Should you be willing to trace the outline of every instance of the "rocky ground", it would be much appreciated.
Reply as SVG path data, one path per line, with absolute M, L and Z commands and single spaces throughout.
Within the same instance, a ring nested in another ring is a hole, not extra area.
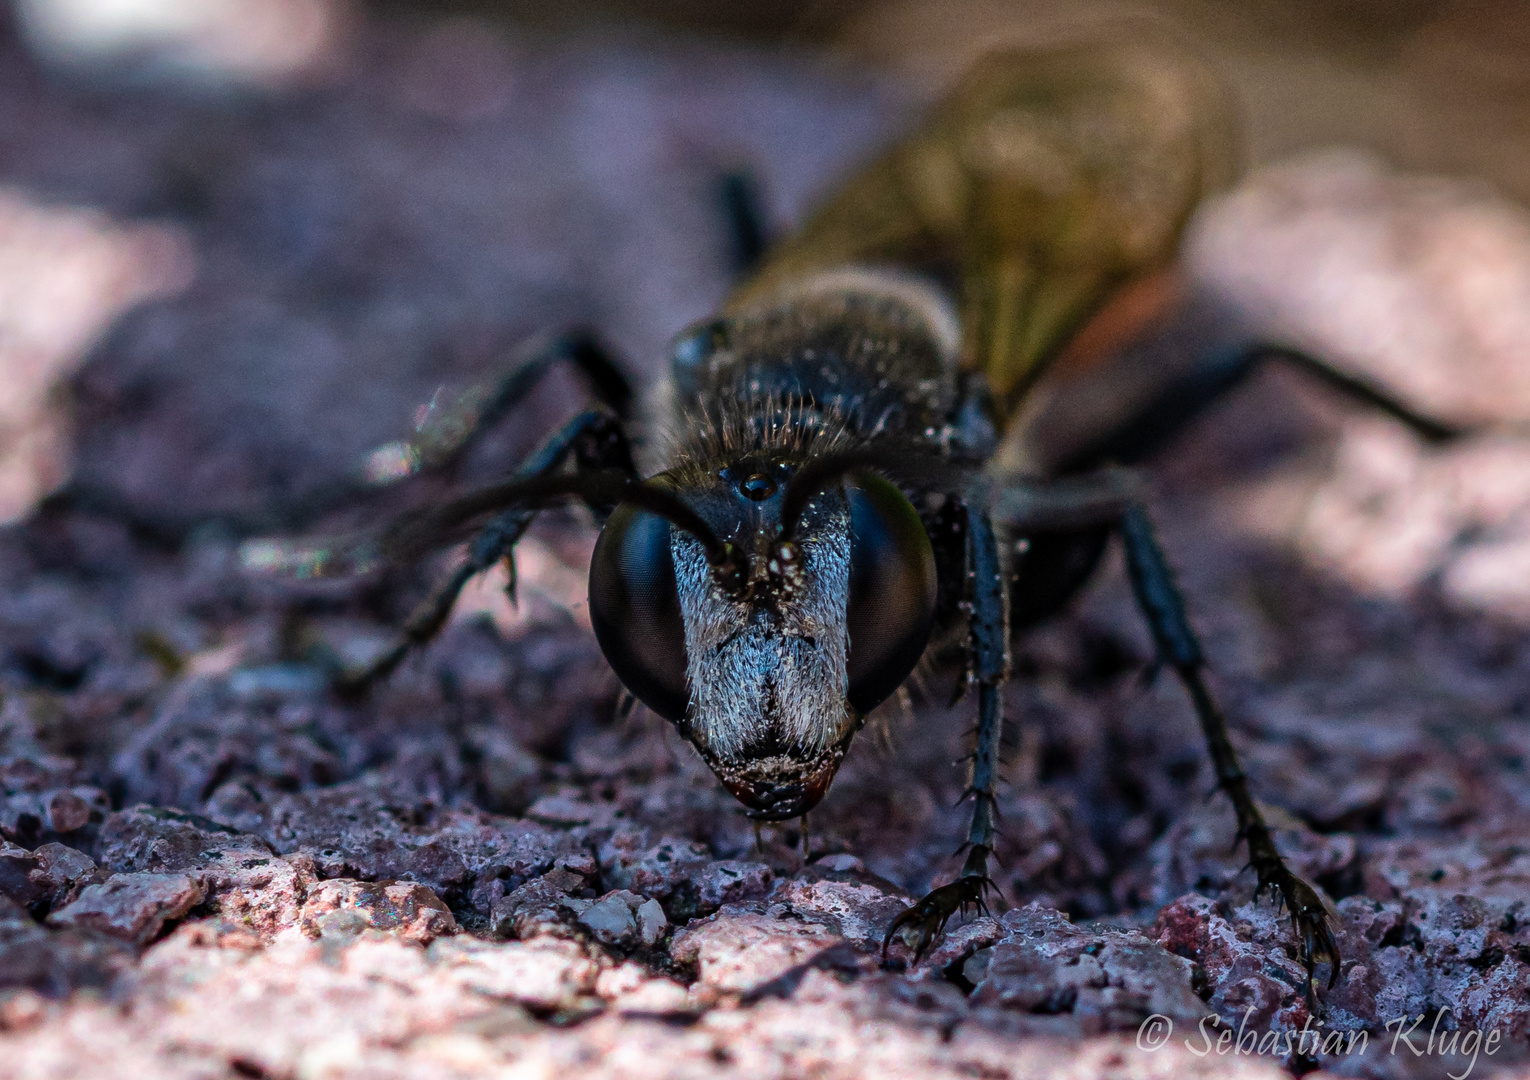
M 795 824 L 755 830 L 685 744 L 641 708 L 625 719 L 581 606 L 591 532 L 576 515 L 554 516 L 523 545 L 519 609 L 491 581 L 473 590 L 442 637 L 360 704 L 328 692 L 313 649 L 364 656 L 422 591 L 425 573 L 316 589 L 249 577 L 217 528 L 174 550 L 109 516 L 33 508 L 37 493 L 69 473 L 116 492 L 143 515 L 239 508 L 330 480 L 367 448 L 399 434 L 438 385 L 463 385 L 530 331 L 593 323 L 643 377 L 673 330 L 710 309 L 728 284 L 713 184 L 721 169 L 755 165 L 784 224 L 844 165 L 911 115 L 914 94 L 802 56 L 626 34 L 556 39 L 397 17 L 359 24 L 324 77 L 288 91 L 184 94 L 153 82 L 105 90 L 39 70 L 9 34 L 0 44 L 0 412 L 11 525 L 0 542 L 0 1074 L 19 1077 L 972 1076 L 1525 1075 L 1530 1054 L 1530 643 L 1530 448 L 1511 431 L 1434 448 L 1281 372 L 1260 377 L 1153 467 L 1154 506 L 1206 641 L 1243 760 L 1292 861 L 1334 900 L 1344 961 L 1333 988 L 1308 997 L 1287 922 L 1253 894 L 1186 701 L 1171 679 L 1148 680 L 1150 647 L 1115 563 L 1071 612 L 1018 642 L 994 913 L 954 926 L 923 963 L 880 940 L 900 909 L 956 870 L 970 702 L 947 707 L 949 672 L 875 718 L 802 840 Z M 1334 356 L 1453 419 L 1480 423 L 1530 418 L 1530 226 L 1523 211 L 1471 186 L 1398 175 L 1365 158 L 1329 154 L 1265 171 L 1199 222 L 1186 250 L 1196 309 Z M 504 467 L 581 401 L 573 382 L 554 378 L 463 467 L 467 480 Z M 1189 315 L 1160 333 L 1161 344 L 1213 334 Z

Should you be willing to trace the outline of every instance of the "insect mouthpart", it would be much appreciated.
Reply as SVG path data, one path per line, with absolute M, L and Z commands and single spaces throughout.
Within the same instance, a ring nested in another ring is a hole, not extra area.
M 727 763 L 708 760 L 708 764 L 727 790 L 747 808 L 746 816 L 757 821 L 780 821 L 802 816 L 819 803 L 827 792 L 843 758 L 849 742 L 848 738 L 815 761 L 800 761 L 788 755 L 775 755 L 752 758 L 743 769 L 735 769 Z

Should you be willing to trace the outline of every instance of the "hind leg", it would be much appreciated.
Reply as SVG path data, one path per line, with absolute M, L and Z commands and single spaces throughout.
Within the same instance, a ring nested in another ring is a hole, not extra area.
M 1252 795 L 1229 736 L 1226 719 L 1204 682 L 1205 655 L 1186 612 L 1183 598 L 1149 520 L 1138 483 L 1125 470 L 1105 470 L 1092 475 L 1051 482 L 1015 482 L 995 496 L 996 515 L 1018 533 L 1045 527 L 1078 527 L 1090 520 L 1116 528 L 1122 536 L 1131 583 L 1137 604 L 1152 634 L 1160 662 L 1174 671 L 1185 688 L 1200 723 L 1219 786 L 1233 805 L 1240 839 L 1246 841 L 1260 891 L 1270 889 L 1291 914 L 1302 958 L 1310 977 L 1317 960 L 1330 962 L 1329 986 L 1336 980 L 1341 960 L 1327 909 L 1316 889 L 1288 868 Z
M 1323 360 L 1289 347 L 1257 343 L 1207 354 L 1181 376 L 1170 381 L 1131 414 L 1056 464 L 1055 474 L 1073 475 L 1112 465 L 1141 464 L 1169 444 L 1204 411 L 1236 389 L 1265 364 L 1274 363 L 1291 367 L 1357 403 L 1394 419 L 1433 445 L 1470 435 L 1472 431 L 1423 415 L 1372 383 L 1342 371 Z

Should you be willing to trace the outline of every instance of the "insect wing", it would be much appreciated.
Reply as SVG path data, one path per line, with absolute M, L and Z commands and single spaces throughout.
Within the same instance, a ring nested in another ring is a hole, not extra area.
M 977 63 L 916 132 L 844 184 L 732 299 L 729 307 L 744 307 L 814 271 L 856 263 L 893 263 L 934 270 L 956 267 L 962 312 L 964 364 L 986 374 L 1004 419 L 1013 414 L 1037 376 L 1074 333 L 1125 283 L 1149 274 L 1170 260 L 1191 214 L 1204 196 L 1229 184 L 1236 173 L 1236 129 L 1227 92 L 1215 75 L 1194 57 L 1146 32 L 1130 37 L 1063 49 L 998 51 Z

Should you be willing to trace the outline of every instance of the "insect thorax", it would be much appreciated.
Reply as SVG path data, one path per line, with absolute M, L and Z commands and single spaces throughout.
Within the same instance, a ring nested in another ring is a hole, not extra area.
M 707 466 L 761 452 L 805 456 L 874 440 L 928 449 L 947 446 L 954 437 L 958 329 L 951 305 L 938 288 L 910 276 L 887 271 L 852 268 L 813 276 L 758 303 L 691 327 L 675 341 L 668 374 L 652 403 L 655 422 L 667 439 L 657 467 Z

